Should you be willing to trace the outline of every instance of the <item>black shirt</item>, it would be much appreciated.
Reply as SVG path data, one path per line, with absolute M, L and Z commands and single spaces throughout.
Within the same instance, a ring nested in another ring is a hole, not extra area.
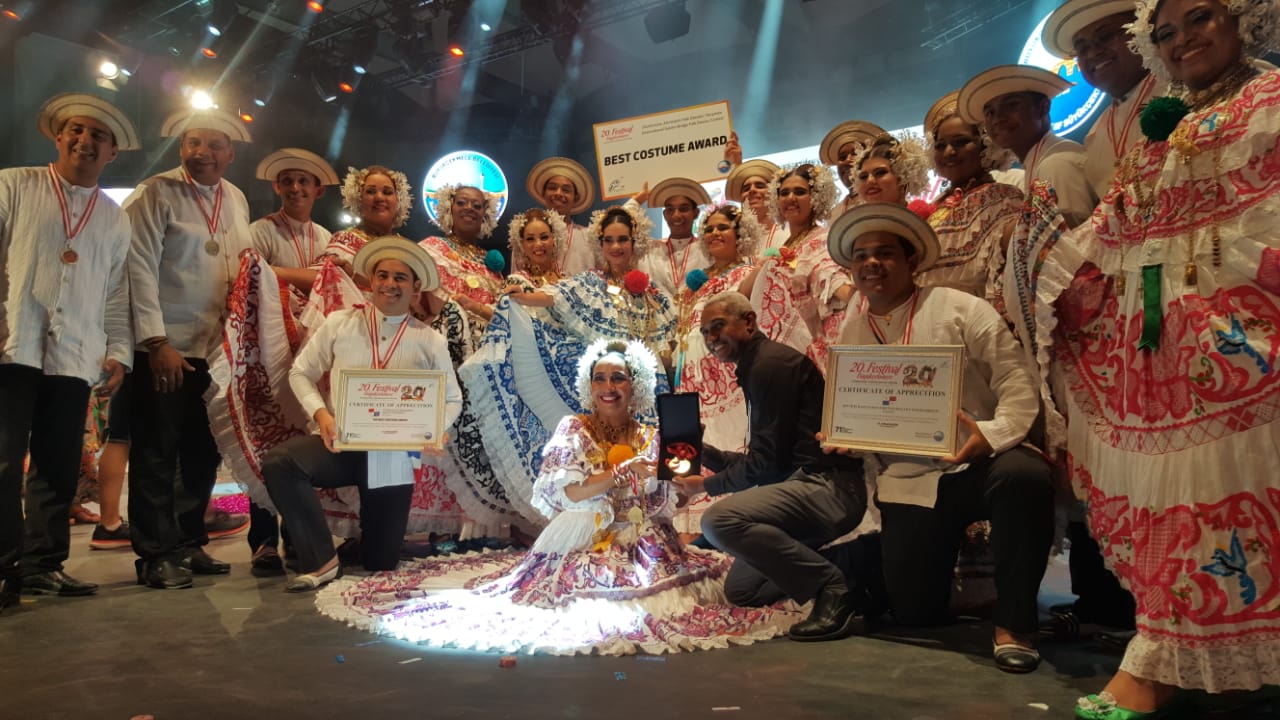
M 815 435 L 820 429 L 825 389 L 824 377 L 811 359 L 788 346 L 770 340 L 757 330 L 743 348 L 737 362 L 736 377 L 747 401 L 750 435 L 746 453 L 724 451 L 708 446 L 704 448 L 704 465 L 717 472 L 705 480 L 705 491 L 713 496 L 782 481 L 799 469 L 815 472 L 837 468 L 855 469 L 859 461 L 840 455 L 823 453 Z

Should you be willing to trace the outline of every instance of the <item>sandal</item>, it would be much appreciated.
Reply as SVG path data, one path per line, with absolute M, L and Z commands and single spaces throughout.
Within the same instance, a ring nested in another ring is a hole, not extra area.
M 1190 708 L 1191 693 L 1178 690 L 1159 707 L 1150 711 L 1136 711 L 1118 705 L 1114 696 L 1106 690 L 1102 692 L 1078 699 L 1074 717 L 1078 720 L 1171 720 L 1177 717 L 1186 717 L 1182 710 Z
M 99 523 L 102 518 L 99 514 L 94 513 L 82 505 L 77 504 L 70 507 L 69 524 L 72 525 L 82 524 L 89 525 L 95 525 Z

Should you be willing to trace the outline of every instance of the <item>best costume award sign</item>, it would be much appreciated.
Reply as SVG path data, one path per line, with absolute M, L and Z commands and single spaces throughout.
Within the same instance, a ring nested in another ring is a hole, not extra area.
M 444 432 L 446 376 L 442 370 L 382 370 L 342 368 L 333 377 L 335 416 L 338 434 L 334 447 L 344 450 L 421 450 L 426 444 L 441 448 Z
M 821 430 L 829 446 L 877 452 L 936 457 L 952 456 L 957 448 L 957 416 L 960 406 L 964 346 L 871 345 L 830 347 Z
M 724 158 L 724 148 L 732 131 L 728 101 L 710 103 L 593 125 L 602 200 L 607 201 L 631 196 L 641 191 L 646 181 L 651 185 L 672 177 L 685 177 L 700 182 L 709 182 L 726 177 L 731 167 Z

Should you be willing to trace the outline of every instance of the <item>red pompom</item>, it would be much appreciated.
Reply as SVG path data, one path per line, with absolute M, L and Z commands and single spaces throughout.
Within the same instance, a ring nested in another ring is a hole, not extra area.
M 789 263 L 795 261 L 797 256 L 797 252 L 794 248 L 782 247 L 779 250 L 779 257 L 785 262 Z
M 650 279 L 647 274 L 639 270 L 632 270 L 625 275 L 623 279 L 623 283 L 626 289 L 633 294 L 638 295 L 645 292 L 649 289 Z
M 936 205 L 922 199 L 917 199 L 910 202 L 907 207 L 912 212 L 927 221 L 930 216 L 936 211 Z

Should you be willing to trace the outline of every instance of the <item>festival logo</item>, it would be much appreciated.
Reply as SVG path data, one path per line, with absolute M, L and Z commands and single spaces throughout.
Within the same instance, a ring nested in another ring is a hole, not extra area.
M 1060 59 L 1051 54 L 1041 43 L 1042 32 L 1050 15 L 1046 15 L 1036 27 L 1024 46 L 1019 60 L 1020 64 L 1037 66 L 1054 72 L 1075 85 L 1066 92 L 1052 100 L 1050 116 L 1053 132 L 1058 135 L 1066 135 L 1086 125 L 1104 104 L 1105 94 L 1088 84 L 1074 59 Z
M 497 217 L 501 218 L 508 200 L 508 183 L 500 167 L 493 159 L 477 151 L 461 150 L 446 155 L 432 165 L 422 183 L 422 198 L 428 213 L 433 222 L 438 218 L 434 195 L 442 185 L 464 185 L 477 187 L 498 197 Z

